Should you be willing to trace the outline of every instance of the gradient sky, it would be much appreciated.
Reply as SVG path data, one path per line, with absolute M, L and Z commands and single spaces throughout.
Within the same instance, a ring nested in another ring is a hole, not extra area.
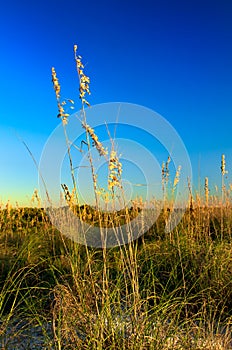
M 178 1 L 168 0 L 150 1 L 146 0 L 78 1 L 47 0 L 33 1 L 29 0 L 13 1 L 1 1 L 0 18 L 0 49 L 0 94 L 1 98 L 0 123 L 0 201 L 5 202 L 9 199 L 24 204 L 29 202 L 34 189 L 38 187 L 38 174 L 30 156 L 17 135 L 25 141 L 38 163 L 44 145 L 48 137 L 58 124 L 56 102 L 51 80 L 51 66 L 55 67 L 62 87 L 63 97 L 71 98 L 78 102 L 78 87 L 73 56 L 73 45 L 78 44 L 80 53 L 86 65 L 86 73 L 91 79 L 91 96 L 89 100 L 92 105 L 115 101 L 135 103 L 149 108 L 157 112 L 167 119 L 180 135 L 189 153 L 193 169 L 193 183 L 196 190 L 204 181 L 204 177 L 208 175 L 211 188 L 220 181 L 220 160 L 223 152 L 226 156 L 228 175 L 227 182 L 232 182 L 232 24 L 232 4 L 231 0 Z

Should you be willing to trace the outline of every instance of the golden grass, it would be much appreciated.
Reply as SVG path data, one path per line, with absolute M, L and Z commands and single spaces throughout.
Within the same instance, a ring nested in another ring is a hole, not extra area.
M 169 166 L 171 160 L 170 156 L 162 166 L 163 209 L 157 219 L 144 235 L 121 246 L 100 249 L 78 244 L 64 236 L 53 227 L 36 191 L 33 195 L 33 204 L 37 203 L 37 208 L 13 208 L 8 202 L 0 211 L 0 257 L 1 261 L 0 296 L 0 341 L 3 349 L 10 347 L 16 336 L 12 322 L 21 318 L 40 325 L 44 333 L 42 348 L 49 349 L 174 349 L 203 349 L 228 350 L 232 348 L 231 328 L 232 324 L 232 243 L 232 222 L 231 187 L 226 188 L 224 178 L 226 172 L 224 155 L 221 164 L 222 190 L 218 197 L 210 196 L 210 186 L 207 177 L 204 184 L 204 195 L 193 194 L 189 182 L 189 205 L 180 223 L 168 235 L 164 229 L 173 204 L 173 198 L 168 198 L 168 191 L 174 194 L 181 174 L 179 166 L 171 186 Z M 63 124 L 73 182 L 73 188 L 62 185 L 67 204 L 81 220 L 100 227 L 117 227 L 127 222 L 130 235 L 130 220 L 139 214 L 144 204 L 140 199 L 133 201 L 132 206 L 110 214 L 100 209 L 99 201 L 102 191 L 98 186 L 94 163 L 90 150 L 92 140 L 100 155 L 108 158 L 108 181 L 107 198 L 115 201 L 114 188 L 119 188 L 123 197 L 123 189 L 121 181 L 122 169 L 121 163 L 113 142 L 111 150 L 107 153 L 94 131 L 87 122 L 84 107 L 89 105 L 85 95 L 90 93 L 90 80 L 85 74 L 82 59 L 77 53 L 77 46 L 74 46 L 74 55 L 79 81 L 79 89 L 83 115 L 81 122 L 86 132 L 86 142 L 96 202 L 95 208 L 79 204 L 70 146 L 66 128 L 69 116 L 65 110 L 66 102 L 61 100 L 61 89 L 54 67 L 51 72 L 57 101 L 59 115 Z M 17 337 L 22 336 L 24 329 L 17 327 Z M 47 324 L 51 327 L 52 335 L 47 329 Z

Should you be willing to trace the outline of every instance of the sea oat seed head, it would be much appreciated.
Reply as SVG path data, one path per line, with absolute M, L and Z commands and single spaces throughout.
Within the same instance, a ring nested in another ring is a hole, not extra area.
M 60 96 L 60 85 L 57 77 L 56 72 L 54 67 L 52 67 L 52 79 L 53 85 L 56 95 L 57 100 L 59 100 Z
M 90 136 L 92 140 L 94 145 L 98 151 L 101 157 L 102 156 L 106 156 L 108 152 L 107 153 L 107 149 L 104 148 L 102 144 L 98 139 L 98 137 L 95 133 L 93 128 L 92 128 L 87 124 L 83 122 L 82 125 L 82 126 Z
M 208 177 L 205 178 L 205 183 L 204 187 L 205 191 L 205 195 L 206 205 L 208 205 L 209 191 L 208 181 Z
M 179 181 L 180 177 L 181 166 L 178 166 L 178 169 L 177 169 L 173 185 L 174 190 L 177 185 Z
M 109 162 L 108 168 L 109 167 L 108 185 L 108 189 L 110 190 L 114 188 L 116 186 L 121 188 L 121 179 L 122 169 L 122 165 L 118 158 L 117 153 L 113 150 L 111 150 Z
M 221 173 L 223 176 L 227 173 L 229 172 L 227 171 L 226 170 L 226 165 L 225 156 L 226 155 L 222 154 L 221 161 Z

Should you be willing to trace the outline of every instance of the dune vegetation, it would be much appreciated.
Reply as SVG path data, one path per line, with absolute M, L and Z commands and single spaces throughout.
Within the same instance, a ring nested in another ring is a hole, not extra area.
M 37 191 L 33 195 L 31 206 L 26 208 L 13 206 L 9 203 L 1 204 L 0 219 L 0 341 L 1 349 L 173 349 L 198 349 L 219 350 L 232 349 L 232 208 L 231 204 L 232 188 L 224 183 L 226 171 L 225 157 L 223 154 L 221 164 L 222 187 L 216 196 L 210 196 L 208 178 L 205 179 L 203 195 L 193 194 L 189 185 L 189 205 L 178 225 L 169 234 L 164 229 L 173 204 L 164 196 L 161 211 L 158 218 L 146 233 L 124 245 L 97 248 L 77 243 L 65 236 L 54 227 L 46 211 L 43 207 Z M 129 208 L 114 211 L 110 214 L 101 210 L 99 200 L 102 194 L 98 187 L 93 158 L 89 151 L 89 160 L 96 203 L 95 207 L 78 203 L 76 180 L 72 167 L 71 151 L 67 141 L 67 150 L 70 162 L 70 169 L 73 185 L 72 190 L 63 184 L 62 188 L 67 206 L 87 224 L 103 227 L 117 227 L 123 224 L 127 224 L 141 212 L 142 202 L 134 200 Z M 89 79 L 84 72 L 84 66 L 75 45 L 74 49 L 76 66 L 78 72 L 80 97 L 83 113 L 82 126 L 86 133 L 86 144 L 87 152 L 94 146 L 101 156 L 106 158 L 109 164 L 108 185 L 108 192 L 113 201 L 116 189 L 121 189 L 121 179 L 122 167 L 113 143 L 111 150 L 107 152 L 86 119 L 84 111 L 89 105 L 86 96 L 89 92 Z M 65 109 L 66 104 L 61 99 L 61 89 L 54 67 L 52 77 L 58 105 L 59 117 L 65 129 L 69 116 Z M 168 174 L 168 166 L 171 159 L 162 165 L 162 185 L 164 190 L 168 186 L 175 190 L 181 173 L 179 168 L 172 182 Z M 73 104 L 72 99 L 68 103 Z

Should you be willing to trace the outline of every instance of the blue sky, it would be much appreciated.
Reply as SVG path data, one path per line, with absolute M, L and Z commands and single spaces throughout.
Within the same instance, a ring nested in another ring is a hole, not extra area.
M 38 162 L 45 142 L 54 129 L 58 125 L 56 101 L 51 81 L 51 66 L 55 67 L 62 86 L 63 97 L 71 98 L 78 102 L 78 87 L 73 56 L 73 45 L 78 44 L 80 53 L 86 65 L 86 73 L 91 79 L 91 96 L 89 100 L 92 105 L 115 101 L 135 103 L 149 108 L 157 112 L 167 119 L 180 135 L 188 151 L 192 163 L 194 188 L 198 188 L 199 180 L 203 184 L 205 175 L 209 177 L 209 182 L 212 187 L 220 182 L 220 160 L 222 152 L 226 155 L 228 174 L 228 182 L 232 182 L 232 144 L 231 140 L 232 120 L 232 4 L 230 0 L 204 1 L 155 1 L 139 0 L 129 1 L 82 1 L 42 0 L 37 2 L 24 0 L 20 1 L 1 2 L 0 21 L 0 43 L 1 47 L 0 64 L 0 92 L 1 98 L 0 123 L 0 200 L 5 202 L 9 199 L 13 202 L 28 203 L 34 189 L 38 187 L 38 176 L 32 160 L 23 145 L 17 138 L 17 133 L 25 141 Z

